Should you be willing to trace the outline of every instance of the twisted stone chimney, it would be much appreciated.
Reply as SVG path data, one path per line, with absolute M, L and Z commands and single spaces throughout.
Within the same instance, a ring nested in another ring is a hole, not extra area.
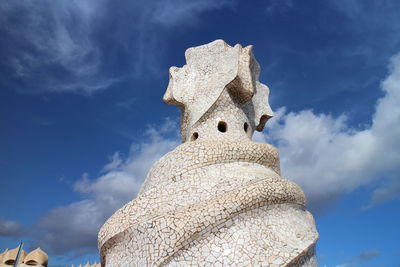
M 244 48 L 239 44 L 231 47 L 220 39 L 208 44 L 188 49 L 185 53 L 187 64 L 180 68 L 170 67 L 170 81 L 163 100 L 167 103 L 179 106 L 182 112 L 181 125 L 182 144 L 155 163 L 151 169 L 137 197 L 119 210 L 104 224 L 99 233 L 99 244 L 102 266 L 316 266 L 315 246 L 318 235 L 312 215 L 306 210 L 304 193 L 296 184 L 280 176 L 279 156 L 276 148 L 270 145 L 251 141 L 254 130 L 262 131 L 266 122 L 273 114 L 268 104 L 269 88 L 258 81 L 260 68 L 252 53 L 252 45 Z

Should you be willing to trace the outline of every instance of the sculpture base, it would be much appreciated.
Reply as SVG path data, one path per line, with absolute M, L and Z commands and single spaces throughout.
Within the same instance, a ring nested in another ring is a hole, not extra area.
M 162 262 L 155 264 L 159 266 L 280 266 L 317 266 L 314 245 L 318 237 L 312 216 L 301 205 L 293 204 L 277 204 L 259 208 L 242 213 L 213 228 L 203 230 L 188 240 L 184 248 L 171 255 Z M 144 256 L 144 251 L 140 252 L 137 238 L 141 236 L 138 229 L 130 229 L 129 235 L 121 236 L 116 245 L 107 252 L 106 266 L 155 266 L 154 262 L 151 262 L 149 255 Z
M 305 197 L 298 185 L 280 177 L 276 150 L 271 146 L 250 142 L 245 142 L 232 144 L 217 142 L 195 142 L 184 144 L 162 158 L 154 165 L 139 196 L 119 210 L 108 220 L 99 232 L 99 248 L 104 266 L 222 266 L 283 266 L 295 264 L 294 266 L 315 266 L 314 246 L 318 237 L 312 216 L 305 208 Z

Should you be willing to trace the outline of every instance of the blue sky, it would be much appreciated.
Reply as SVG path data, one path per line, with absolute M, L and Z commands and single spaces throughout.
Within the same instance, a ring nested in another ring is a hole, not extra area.
M 268 122 L 264 132 L 255 136 L 255 140 L 272 143 L 279 148 L 283 175 L 299 184 L 307 194 L 309 206 L 315 217 L 320 237 L 317 250 L 320 266 L 400 266 L 400 198 L 400 2 L 395 0 L 258 1 L 172 0 L 159 1 L 95 0 L 37 0 L 4 0 L 0 5 L 0 167 L 1 183 L 0 248 L 13 248 L 22 240 L 28 249 L 39 245 L 50 254 L 50 266 L 62 266 L 98 260 L 96 242 L 98 229 L 113 212 L 135 196 L 151 164 L 179 144 L 178 127 L 179 113 L 176 107 L 166 105 L 161 101 L 168 82 L 168 67 L 185 65 L 184 50 L 222 38 L 230 44 L 254 45 L 254 53 L 262 68 L 260 80 L 270 87 L 270 104 L 277 115 Z

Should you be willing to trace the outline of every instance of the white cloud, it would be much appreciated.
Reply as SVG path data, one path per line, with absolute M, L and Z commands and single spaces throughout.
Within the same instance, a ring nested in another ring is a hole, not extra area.
M 310 109 L 294 113 L 286 113 L 284 108 L 278 110 L 278 116 L 272 119 L 264 135 L 256 137 L 260 140 L 264 139 L 277 145 L 281 156 L 281 164 L 283 175 L 299 184 L 305 190 L 311 205 L 315 208 L 321 207 L 341 194 L 349 192 L 378 179 L 386 178 L 399 179 L 400 165 L 400 105 L 400 53 L 391 59 L 388 77 L 381 83 L 381 87 L 385 94 L 382 98 L 377 101 L 371 125 L 363 130 L 356 130 L 347 124 L 345 115 L 334 118 L 330 115 L 313 113 Z M 399 189 L 389 193 L 391 196 L 400 194 Z
M 172 120 L 167 119 L 160 127 L 149 127 L 146 131 L 147 141 L 141 144 L 132 145 L 128 156 L 124 157 L 118 152 L 113 155 L 109 163 L 104 166 L 102 175 L 94 179 L 89 179 L 89 174 L 83 174 L 80 180 L 74 184 L 74 190 L 82 195 L 84 199 L 81 201 L 75 202 L 68 205 L 55 208 L 43 216 L 39 222 L 39 226 L 45 233 L 40 235 L 38 245 L 51 251 L 57 253 L 63 253 L 72 250 L 79 253 L 84 253 L 96 250 L 97 235 L 99 228 L 105 221 L 109 217 L 119 208 L 126 203 L 134 198 L 145 178 L 149 169 L 155 161 L 159 159 L 162 155 L 171 150 L 178 145 L 177 126 Z
M 96 202 L 91 199 L 86 199 L 66 206 L 57 207 L 46 214 L 40 219 L 38 226 L 42 229 L 37 236 L 37 243 L 33 245 L 41 247 L 49 252 L 56 253 L 63 253 L 73 249 L 79 254 L 82 253 L 93 252 L 95 249 L 96 239 L 94 233 L 99 227 L 100 223 L 103 219 L 104 213 L 103 207 L 96 205 Z
M 13 221 L 2 219 L 0 217 L 0 236 L 3 237 L 14 237 L 23 236 L 25 233 L 26 235 L 26 229 L 21 225 Z
M 123 160 L 119 152 L 115 152 L 113 156 L 110 158 L 110 162 L 103 167 L 102 171 L 106 172 L 109 171 L 117 169 L 123 164 Z

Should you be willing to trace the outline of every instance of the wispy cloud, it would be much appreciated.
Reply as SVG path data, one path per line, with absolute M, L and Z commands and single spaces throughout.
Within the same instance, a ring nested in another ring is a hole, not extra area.
M 5 85 L 21 92 L 36 92 L 49 91 L 53 92 L 76 91 L 87 93 L 108 87 L 115 78 L 98 76 L 101 60 L 101 52 L 91 39 L 95 18 L 102 14 L 103 10 L 100 1 L 93 2 L 89 1 L 49 1 L 43 0 L 34 2 L 28 1 L 5 1 L 0 8 L 0 31 L 4 37 L 1 42 L 3 49 L 2 54 L 3 60 L 1 66 L 3 76 L 1 80 Z
M 369 204 L 364 207 L 366 209 L 374 207 L 383 203 L 399 197 L 400 197 L 400 180 L 397 176 L 396 178 L 392 179 L 375 189 L 372 193 L 371 199 Z
M 400 18 L 398 15 L 398 11 L 400 7 L 399 2 L 395 0 L 379 1 L 368 1 L 357 0 L 353 1 L 339 0 L 332 0 L 327 2 L 336 11 L 343 15 L 343 20 L 347 22 L 347 29 L 337 29 L 340 30 L 349 30 L 353 32 L 353 34 L 361 34 L 364 41 L 357 49 L 357 53 L 362 54 L 367 57 L 370 62 L 374 61 L 372 50 L 377 47 L 381 42 L 385 42 L 388 53 L 398 48 L 400 41 L 400 36 L 397 34 L 400 30 Z M 380 33 L 381 38 L 378 39 L 373 37 L 375 33 Z M 364 45 L 368 42 L 368 46 Z
M 167 0 L 159 3 L 155 8 L 152 14 L 152 21 L 156 22 L 168 27 L 176 26 L 180 23 L 191 24 L 202 22 L 198 17 L 198 14 L 209 10 L 218 9 L 225 6 L 231 6 L 236 2 L 234 1 L 225 0 L 219 1 L 205 0 L 195 0 L 191 1 L 181 0 Z
M 355 29 L 360 31 L 375 30 L 396 30 L 400 29 L 400 25 L 397 23 L 399 20 L 397 9 L 399 7 L 399 3 L 394 0 L 380 1 L 382 2 L 357 0 L 353 1 L 339 0 L 332 0 L 328 2 L 333 8 L 345 15 L 348 20 L 357 21 L 358 23 L 352 25 Z M 367 25 L 373 28 L 367 29 L 363 27 Z
M 43 0 L 33 2 L 25 0 L 19 1 L 4 1 L 0 7 L 0 32 L 3 37 L 1 41 L 0 86 L 26 93 L 59 92 L 73 92 L 87 94 L 106 89 L 125 79 L 141 77 L 146 72 L 151 76 L 158 73 L 159 59 L 164 51 L 162 47 L 169 27 L 179 25 L 181 29 L 196 26 L 191 21 L 201 22 L 199 15 L 203 12 L 223 7 L 232 2 L 228 1 L 215 2 L 211 1 L 127 1 L 123 0 L 118 3 L 106 0 L 92 1 L 63 0 L 59 1 Z
M 17 237 L 25 235 L 27 231 L 26 230 L 24 227 L 16 222 L 8 220 L 2 219 L 0 217 L 0 236 L 3 237 Z
M 281 15 L 286 15 L 289 10 L 293 8 L 295 4 L 293 0 L 269 0 L 267 4 L 266 10 L 268 14 L 272 14 L 277 13 Z
M 335 267 L 354 267 L 365 266 L 367 262 L 377 257 L 381 254 L 379 250 L 375 249 L 368 249 L 370 250 L 365 250 L 355 256 L 346 263 L 335 265 Z
M 380 255 L 380 254 L 379 250 L 375 249 L 370 249 L 372 250 L 366 250 L 361 252 L 358 257 L 363 260 L 368 260 L 376 257 Z

